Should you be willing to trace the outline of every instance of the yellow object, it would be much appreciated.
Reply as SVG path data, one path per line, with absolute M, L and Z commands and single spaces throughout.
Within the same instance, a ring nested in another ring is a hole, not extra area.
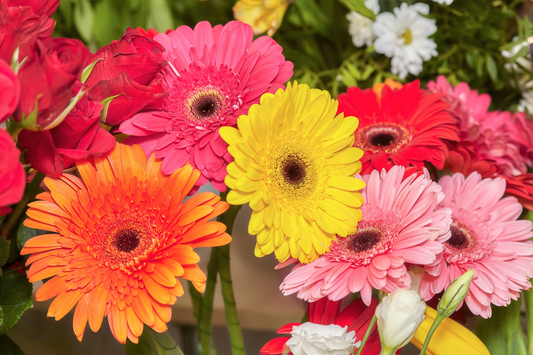
M 483 355 L 490 355 L 489 351 L 482 341 L 472 332 L 457 322 L 449 318 L 445 318 L 434 333 L 427 349 L 426 355 L 450 355 L 454 354 Z M 427 306 L 425 314 L 426 318 L 418 328 L 414 336 L 411 341 L 418 349 L 421 349 L 431 326 L 437 314 L 437 310 Z
M 280 89 L 274 94 L 264 94 L 259 104 L 253 105 L 247 115 L 241 115 L 237 120 L 238 129 L 224 126 L 220 130 L 220 135 L 229 144 L 228 151 L 236 160 L 228 165 L 225 182 L 231 189 L 226 200 L 232 204 L 249 204 L 253 211 L 249 224 L 248 233 L 258 236 L 254 255 L 261 257 L 273 253 L 281 263 L 290 257 L 297 258 L 303 263 L 309 263 L 328 251 L 331 243 L 338 236 L 345 237 L 356 232 L 357 223 L 363 218 L 360 210 L 363 200 L 359 190 L 365 186 L 363 181 L 353 176 L 361 170 L 362 150 L 353 147 L 354 133 L 359 121 L 354 117 L 345 117 L 341 114 L 337 115 L 338 102 L 330 97 L 329 92 L 309 88 L 308 85 L 289 84 L 286 90 Z
M 254 34 L 260 34 L 266 32 L 268 36 L 273 36 L 274 34 L 280 27 L 285 13 L 288 6 L 288 0 L 238 0 L 233 9 L 235 19 L 241 21 L 250 25 L 253 29 Z

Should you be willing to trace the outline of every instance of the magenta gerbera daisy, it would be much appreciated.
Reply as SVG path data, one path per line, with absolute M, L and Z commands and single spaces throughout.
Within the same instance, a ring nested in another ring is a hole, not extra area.
M 439 208 L 452 208 L 451 238 L 444 243 L 444 251 L 439 262 L 425 267 L 427 273 L 422 280 L 420 290 L 421 296 L 427 300 L 443 290 L 456 278 L 469 269 L 474 271 L 475 275 L 465 300 L 472 313 L 487 318 L 491 316 L 491 303 L 500 306 L 508 305 L 512 299 L 517 300 L 520 290 L 527 289 L 531 286 L 529 280 L 533 275 L 533 243 L 529 239 L 533 237 L 531 221 L 517 219 L 522 211 L 522 207 L 515 197 L 502 197 L 505 191 L 506 185 L 504 178 L 484 179 L 475 171 L 465 179 L 464 175 L 459 173 L 443 177 L 439 182 L 446 196 Z
M 153 38 L 165 48 L 164 57 L 168 62 L 168 67 L 160 74 L 167 97 L 159 101 L 150 109 L 140 113 L 121 124 L 120 131 L 132 136 L 124 143 L 141 145 L 148 156 L 155 152 L 157 158 L 163 159 L 162 168 L 164 174 L 170 174 L 188 162 L 202 174 L 197 183 L 197 187 L 209 181 L 219 191 L 226 191 L 224 179 L 227 174 L 226 167 L 233 159 L 218 131 L 221 126 L 234 126 L 239 115 L 246 114 L 251 104 L 258 103 L 262 93 L 275 93 L 293 75 L 293 63 L 284 60 L 281 47 L 271 38 L 266 36 L 253 40 L 253 32 L 250 26 L 241 22 L 233 21 L 224 26 L 220 25 L 213 27 L 207 22 L 200 22 L 192 29 L 186 25 L 164 34 L 158 34 Z
M 450 238 L 451 209 L 434 210 L 444 198 L 441 187 L 430 179 L 426 170 L 424 175 L 417 176 L 413 174 L 405 178 L 405 167 L 395 166 L 388 171 L 382 170 L 381 174 L 374 170 L 371 174 L 361 177 L 367 185 L 361 192 L 366 202 L 360 207 L 364 218 L 359 224 L 356 233 L 345 238 L 340 238 L 331 245 L 330 251 L 311 263 L 296 265 L 279 288 L 287 295 L 298 292 L 298 297 L 313 302 L 326 296 L 332 300 L 339 300 L 350 293 L 359 292 L 366 305 L 370 303 L 372 287 L 389 293 L 398 288 L 409 288 L 411 280 L 405 263 L 423 265 L 434 263 L 443 250 L 442 242 Z

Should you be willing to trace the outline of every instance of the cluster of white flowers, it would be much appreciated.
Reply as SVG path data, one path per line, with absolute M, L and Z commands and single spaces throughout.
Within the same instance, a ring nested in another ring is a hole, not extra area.
M 369 46 L 373 44 L 376 52 L 392 58 L 391 67 L 391 72 L 403 79 L 410 73 L 416 75 L 420 73 L 423 67 L 423 62 L 428 60 L 433 56 L 437 56 L 436 43 L 428 37 L 435 33 L 437 29 L 435 21 L 422 16 L 430 13 L 428 4 L 417 3 L 413 5 L 402 3 L 400 7 L 394 9 L 394 13 L 386 12 L 379 14 L 380 8 L 377 0 L 365 0 L 365 6 L 377 15 L 374 21 L 352 10 L 346 17 L 349 22 L 349 32 L 356 47 Z M 454 0 L 432 0 L 440 4 L 450 5 Z
M 517 109 L 520 111 L 528 111 L 529 113 L 533 113 L 533 83 L 531 69 L 531 63 L 527 41 L 523 41 L 513 46 L 510 50 L 502 50 L 501 55 L 511 62 L 505 64 L 505 68 L 510 72 L 517 76 L 516 81 L 522 94 L 522 98 L 519 103 Z M 511 84 L 514 88 L 515 79 L 511 80 Z M 518 38 L 514 37 L 512 42 L 517 41 Z M 519 55 L 521 51 L 524 55 Z M 526 47 L 526 51 L 522 49 Z

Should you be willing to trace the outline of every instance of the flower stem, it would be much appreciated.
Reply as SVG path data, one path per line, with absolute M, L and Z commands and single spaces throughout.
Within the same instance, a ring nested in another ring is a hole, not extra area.
M 218 266 L 218 252 L 217 248 L 212 248 L 211 254 L 208 266 L 208 270 L 205 293 L 204 293 L 201 312 L 200 323 L 199 321 L 200 348 L 202 355 L 209 355 L 211 352 L 211 334 L 212 336 L 211 326 L 215 288 L 217 280 Z
M 420 355 L 425 355 L 426 350 L 434 333 L 440 324 L 446 317 L 439 312 L 435 318 L 435 319 L 427 335 L 420 353 Z
M 37 172 L 31 182 L 27 187 L 21 200 L 7 219 L 4 224 L 0 234 L 3 238 L 7 238 L 17 223 L 27 206 L 29 202 L 33 200 L 39 191 L 39 186 L 45 176 L 42 172 Z
M 377 315 L 376 317 L 375 313 L 371 321 L 363 338 L 360 346 L 356 354 L 356 355 L 360 355 L 362 352 L 364 346 L 371 333 L 374 326 L 377 320 Z
M 203 303 L 203 299 L 201 293 L 197 291 L 193 284 L 189 280 L 189 294 L 190 294 L 193 305 L 193 311 L 194 317 L 197 323 L 197 325 L 196 323 L 198 333 L 200 333 L 200 323 L 202 312 Z

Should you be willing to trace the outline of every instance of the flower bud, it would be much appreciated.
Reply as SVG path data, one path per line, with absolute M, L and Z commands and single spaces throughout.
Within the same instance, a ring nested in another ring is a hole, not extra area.
M 470 284 L 472 280 L 474 275 L 474 271 L 469 269 L 462 275 L 453 281 L 444 294 L 438 306 L 438 312 L 447 317 L 454 313 L 468 293 Z
M 382 354 L 391 354 L 408 343 L 414 335 L 419 325 L 424 319 L 424 313 L 427 307 L 417 292 L 412 290 L 398 289 L 391 294 L 384 297 L 376 309 L 376 314 L 379 333 L 383 351 Z
M 294 326 L 291 332 L 292 337 L 286 344 L 294 355 L 319 355 L 323 354 L 334 355 L 351 355 L 356 347 L 355 340 L 355 331 L 347 332 L 348 326 L 343 327 L 334 324 L 330 325 L 324 325 L 308 322 L 298 326 Z

